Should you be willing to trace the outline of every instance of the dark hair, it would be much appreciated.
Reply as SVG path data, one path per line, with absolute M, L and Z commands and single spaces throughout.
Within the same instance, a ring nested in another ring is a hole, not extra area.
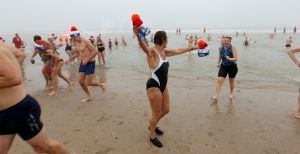
M 154 40 L 154 44 L 158 45 L 162 45 L 164 41 L 165 42 L 167 39 L 167 35 L 165 31 L 159 31 L 155 33 Z
M 231 41 L 232 39 L 232 37 L 228 36 L 224 37 L 228 39 Z
M 38 40 L 41 40 L 42 39 L 40 35 L 34 35 L 33 39 L 34 41 L 34 42 Z

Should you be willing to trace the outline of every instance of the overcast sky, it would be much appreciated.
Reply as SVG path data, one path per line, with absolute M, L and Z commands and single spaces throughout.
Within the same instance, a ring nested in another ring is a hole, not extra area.
M 81 31 L 126 30 L 131 28 L 131 13 L 139 13 L 147 26 L 156 28 L 167 29 L 179 27 L 188 28 L 196 28 L 203 29 L 203 27 L 213 28 L 218 27 L 254 27 L 267 26 L 271 27 L 278 26 L 287 26 L 291 27 L 296 25 L 300 26 L 300 0 L 0 0 L 0 33 L 23 32 L 63 32 L 68 30 L 71 25 L 76 25 Z

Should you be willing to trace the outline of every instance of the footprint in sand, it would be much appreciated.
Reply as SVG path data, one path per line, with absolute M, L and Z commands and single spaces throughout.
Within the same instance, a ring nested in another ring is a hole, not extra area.
M 210 132 L 208 132 L 208 135 L 211 137 L 215 136 L 214 135 L 214 133 Z

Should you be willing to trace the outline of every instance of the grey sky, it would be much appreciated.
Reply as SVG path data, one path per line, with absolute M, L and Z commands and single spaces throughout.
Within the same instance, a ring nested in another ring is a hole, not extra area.
M 0 17 L 1 21 L 0 28 L 0 33 L 21 32 L 47 32 L 58 31 L 60 32 L 67 31 L 71 25 L 76 25 L 81 30 L 87 31 L 120 30 L 126 30 L 131 28 L 131 21 L 130 17 L 132 13 L 139 13 L 147 26 L 151 27 L 164 29 L 175 28 L 180 26 L 184 28 L 197 28 L 201 29 L 204 27 L 219 27 L 270 26 L 287 26 L 291 27 L 296 25 L 300 25 L 299 15 L 300 7 L 300 0 L 0 0 Z

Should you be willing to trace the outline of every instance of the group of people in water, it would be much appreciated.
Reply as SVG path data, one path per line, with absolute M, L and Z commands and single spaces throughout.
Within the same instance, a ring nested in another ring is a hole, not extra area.
M 24 52 L 18 49 L 20 46 L 11 47 L 0 41 L 0 135 L 0 153 L 7 154 L 17 133 L 33 147 L 37 153 L 69 154 L 70 152 L 63 144 L 49 139 L 46 135 L 43 125 L 40 119 L 40 106 L 34 98 L 27 94 L 23 82 L 21 70 L 21 66 L 24 59 Z M 106 84 L 93 79 L 93 75 L 95 70 L 95 59 L 98 54 L 99 63 L 105 64 L 105 44 L 99 34 L 96 40 L 92 37 L 88 39 L 84 38 L 75 26 L 71 27 L 70 38 L 65 38 L 66 45 L 65 50 L 68 55 L 68 60 L 63 60 L 58 51 L 63 45 L 56 42 L 57 37 L 54 35 L 45 40 L 39 35 L 34 35 L 34 52 L 31 58 L 31 63 L 35 63 L 34 57 L 38 54 L 44 63 L 42 71 L 45 81 L 45 89 L 49 91 L 49 96 L 54 96 L 57 92 L 57 84 L 58 77 L 62 78 L 71 90 L 72 85 L 71 81 L 62 73 L 62 67 L 78 58 L 79 65 L 79 83 L 85 95 L 81 102 L 91 101 L 92 99 L 88 86 L 98 86 L 103 93 L 106 89 Z M 139 46 L 145 54 L 150 71 L 150 77 L 146 84 L 146 90 L 152 112 L 149 124 L 149 140 L 155 146 L 160 148 L 164 146 L 156 136 L 165 134 L 164 132 L 158 125 L 161 119 L 167 115 L 170 109 L 170 98 L 167 84 L 168 78 L 169 63 L 167 57 L 177 56 L 198 49 L 197 42 L 200 38 L 187 35 L 185 39 L 188 41 L 188 46 L 183 48 L 173 49 L 168 49 L 168 37 L 166 31 L 158 31 L 150 37 L 154 45 L 150 46 L 147 40 L 142 40 L 139 32 L 141 27 L 137 27 L 132 30 Z M 211 101 L 218 102 L 222 86 L 228 74 L 229 77 L 230 93 L 228 98 L 233 99 L 234 95 L 235 78 L 238 72 L 238 65 L 237 67 L 238 55 L 237 50 L 231 43 L 233 37 L 223 36 L 221 40 L 217 62 L 219 69 L 217 76 L 215 94 L 211 97 Z M 288 54 L 299 68 L 300 64 L 294 54 L 300 52 L 300 48 L 288 49 Z M 299 110 L 295 113 L 295 117 L 300 119 L 300 88 L 298 100 L 299 106 Z M 127 44 L 123 38 L 122 38 L 123 45 Z M 111 42 L 108 46 L 112 46 Z M 118 44 L 116 39 L 115 44 Z

